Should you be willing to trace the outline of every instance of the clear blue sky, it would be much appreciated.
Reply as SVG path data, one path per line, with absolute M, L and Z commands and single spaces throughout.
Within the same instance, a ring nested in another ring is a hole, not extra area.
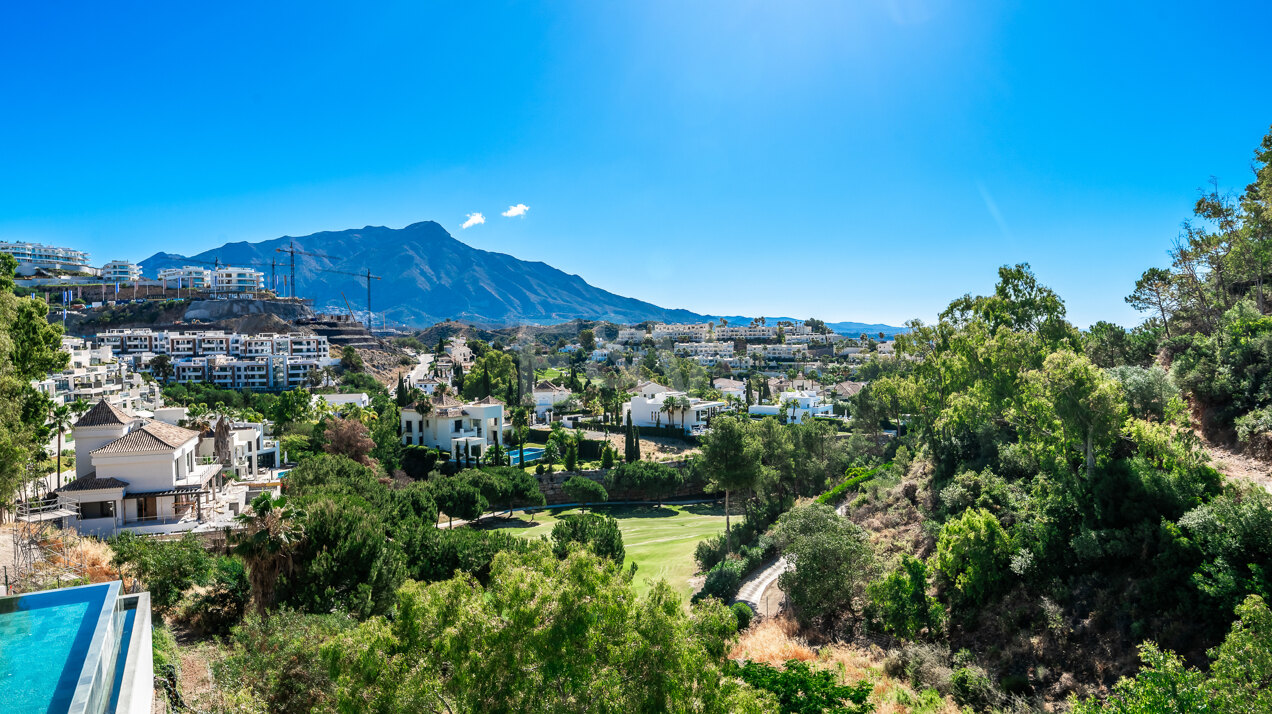
M 1144 267 L 1161 263 L 1200 187 L 1214 174 L 1227 189 L 1246 185 L 1253 148 L 1272 123 L 1268 4 L 967 2 L 913 0 L 590 2 L 536 3 L 261 3 L 8 3 L 0 24 L 0 239 L 44 241 L 87 249 L 96 261 L 143 258 L 160 249 L 190 254 L 226 242 L 433 219 L 470 245 L 549 263 L 614 292 L 702 312 L 890 322 L 933 317 L 953 296 L 990 289 L 997 265 L 1025 260 L 1066 299 L 1074 322 L 1138 320 L 1121 300 Z M 530 206 L 522 217 L 499 215 L 515 203 Z M 487 222 L 460 229 L 468 215 L 479 211 Z

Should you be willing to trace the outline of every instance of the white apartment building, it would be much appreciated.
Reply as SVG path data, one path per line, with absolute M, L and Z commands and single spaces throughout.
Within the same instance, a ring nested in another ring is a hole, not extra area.
M 651 335 L 654 340 L 658 340 L 669 337 L 677 340 L 689 342 L 701 342 L 710 339 L 712 334 L 713 323 L 670 324 L 658 323 L 653 326 Z
M 129 261 L 119 260 L 113 260 L 102 266 L 102 277 L 105 282 L 133 283 L 141 279 L 142 275 L 142 268 L 137 264 Z
M 219 292 L 257 292 L 264 289 L 264 273 L 254 269 L 225 266 L 214 270 L 212 276 L 212 290 Z
M 596 362 L 604 362 L 609 359 L 611 352 L 608 348 L 597 348 L 592 351 L 590 357 L 591 361 Z
M 616 340 L 620 344 L 641 344 L 648 335 L 643 329 L 635 328 L 620 328 Z
M 70 355 L 67 367 L 59 372 L 49 374 L 44 380 L 32 380 L 32 387 L 59 405 L 81 400 L 93 402 L 103 399 L 122 409 L 151 409 L 162 405 L 162 395 L 158 385 L 146 383 L 139 375 L 132 372 L 129 364 L 115 359 L 108 347 L 89 347 L 83 339 L 63 336 L 61 349 Z
M 766 340 L 777 339 L 777 325 L 730 325 L 715 328 L 715 337 L 719 340 Z
M 747 352 L 748 356 L 758 355 L 767 360 L 788 360 L 801 359 L 807 356 L 808 347 L 804 344 L 747 344 Z
M 491 397 L 469 403 L 462 403 L 451 395 L 435 395 L 429 399 L 404 407 L 401 411 L 400 433 L 403 445 L 425 446 L 450 452 L 452 461 L 465 461 L 465 453 L 475 462 L 482 457 L 491 446 L 502 443 L 505 424 L 504 406 L 502 402 Z
M 0 252 L 11 254 L 18 262 L 17 275 L 31 275 L 40 270 L 56 270 L 97 274 L 97 269 L 89 265 L 89 253 L 68 248 L 25 242 L 10 242 L 0 241 Z
M 732 357 L 734 353 L 734 344 L 730 342 L 708 341 L 710 342 L 683 342 L 675 343 L 673 350 L 674 354 L 686 356 Z
M 160 270 L 157 278 L 164 284 L 165 288 L 206 289 L 212 285 L 213 272 L 209 269 L 191 266 L 186 266 L 179 268 L 168 268 Z
M 226 355 L 237 357 L 252 357 L 266 355 L 280 355 L 308 359 L 329 359 L 330 349 L 327 337 L 318 335 L 262 333 L 255 335 L 217 331 L 153 331 L 147 328 L 109 329 L 96 335 L 94 344 L 107 346 L 117 355 L 142 353 L 165 354 L 175 357 Z
M 76 454 L 76 478 L 57 491 L 61 503 L 73 506 L 78 515 L 67 521 L 81 533 L 107 537 L 123 529 L 143 533 L 165 533 L 192 530 L 210 518 L 227 496 L 220 465 L 198 457 L 199 432 L 161 422 L 135 417 L 101 400 L 73 425 Z
M 286 355 L 262 355 L 250 357 L 233 357 L 222 353 L 207 356 L 189 357 L 172 361 L 173 374 L 170 381 L 177 382 L 207 382 L 227 389 L 270 390 L 290 389 L 306 385 L 312 371 L 337 364 L 339 360 L 334 358 L 315 359 L 290 357 Z

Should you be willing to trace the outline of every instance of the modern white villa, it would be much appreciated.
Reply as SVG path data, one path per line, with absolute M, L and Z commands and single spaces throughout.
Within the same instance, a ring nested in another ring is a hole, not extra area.
M 630 412 L 634 426 L 647 427 L 666 426 L 680 428 L 686 433 L 700 432 L 707 427 L 710 419 L 716 415 L 727 410 L 729 406 L 725 401 L 710 401 L 690 396 L 683 392 L 675 391 L 653 383 L 642 383 L 638 388 L 639 393 L 628 402 L 625 409 Z
M 748 414 L 763 416 L 776 416 L 784 411 L 787 415 L 788 420 L 794 423 L 802 423 L 805 418 L 833 415 L 833 405 L 822 397 L 818 390 L 781 391 L 776 404 L 763 404 L 751 405 L 748 409 Z
M 463 461 L 466 453 L 474 460 L 480 458 L 491 446 L 502 443 L 505 429 L 504 403 L 491 397 L 465 404 L 451 396 L 436 393 L 431 397 L 402 408 L 400 430 L 403 445 L 425 446 L 450 452 L 452 460 Z
M 99 401 L 74 424 L 73 431 L 76 453 L 76 478 L 58 489 L 59 500 L 78 514 L 67 523 L 82 533 L 106 537 L 124 529 L 145 533 L 177 532 L 195 529 L 226 496 L 221 464 L 198 455 L 200 432 L 165 423 L 133 416 L 105 401 Z

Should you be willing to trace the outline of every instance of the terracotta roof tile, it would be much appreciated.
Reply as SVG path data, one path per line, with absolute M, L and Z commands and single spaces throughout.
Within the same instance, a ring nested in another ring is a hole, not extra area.
M 137 419 L 105 400 L 100 400 L 81 417 L 75 422 L 74 427 L 89 427 L 119 425 L 125 425 Z
M 172 451 L 200 434 L 196 431 L 152 421 L 93 451 L 92 454 L 118 454 Z

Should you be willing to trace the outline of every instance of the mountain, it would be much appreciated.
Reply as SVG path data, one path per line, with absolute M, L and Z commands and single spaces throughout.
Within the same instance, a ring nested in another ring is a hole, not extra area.
M 477 249 L 457 240 L 436 222 L 424 221 L 401 228 L 371 227 L 268 240 L 256 243 L 236 242 L 190 256 L 160 252 L 140 262 L 145 274 L 153 276 L 160 269 L 194 263 L 252 267 L 265 272 L 268 286 L 277 274 L 277 284 L 281 289 L 290 274 L 290 255 L 276 251 L 294 245 L 298 294 L 313 299 L 316 310 L 343 308 L 347 302 L 356 310 L 366 310 L 366 280 L 355 275 L 368 271 L 383 278 L 371 283 L 372 309 L 392 323 L 421 327 L 449 318 L 481 325 L 552 324 L 578 318 L 628 324 L 649 320 L 672 322 L 704 321 L 712 318 L 686 310 L 667 308 L 608 292 L 542 262 L 524 261 L 510 255 Z M 848 330 L 877 332 L 876 325 Z

